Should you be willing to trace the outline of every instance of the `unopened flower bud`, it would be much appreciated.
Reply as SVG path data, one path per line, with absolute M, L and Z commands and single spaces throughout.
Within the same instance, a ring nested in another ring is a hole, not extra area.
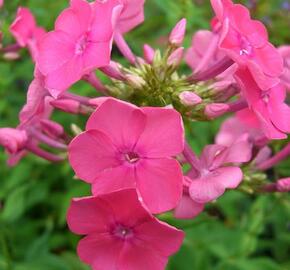
M 189 91 L 185 91 L 179 94 L 179 96 L 180 101 L 183 105 L 188 106 L 194 106 L 201 103 L 202 101 L 202 100 L 198 95 L 193 92 Z
M 155 54 L 155 50 L 150 46 L 146 44 L 145 44 L 143 48 L 144 59 L 148 62 L 146 63 L 152 64 L 152 63 L 154 59 Z
M 171 66 L 177 67 L 181 62 L 183 58 L 184 53 L 184 49 L 185 48 L 181 47 L 177 49 L 176 49 L 169 57 L 167 61 L 167 63 L 170 67 Z
M 120 68 L 120 64 L 117 63 L 113 61 L 111 61 L 109 65 L 101 68 L 100 69 L 103 73 L 112 78 L 119 80 L 124 80 L 124 76 Z
M 80 102 L 76 101 L 77 100 L 67 99 L 58 99 L 50 102 L 51 105 L 56 108 L 65 112 L 69 113 L 76 114 L 80 113 Z
M 214 103 L 207 105 L 205 108 L 205 112 L 206 116 L 207 116 L 212 119 L 216 118 L 222 115 L 228 111 L 230 107 L 229 106 L 228 104 L 222 103 Z
M 0 128 L 0 145 L 2 145 L 10 154 L 14 154 L 16 153 L 24 147 L 28 139 L 27 134 L 25 131 L 17 129 L 11 128 Z
M 276 185 L 277 187 L 277 191 L 282 192 L 290 192 L 290 178 L 286 178 L 278 180 Z
M 132 74 L 128 74 L 127 73 L 126 78 L 129 83 L 130 84 L 134 87 L 138 88 L 142 88 L 145 84 L 145 82 L 143 78 L 137 75 Z
M 169 42 L 174 45 L 179 46 L 182 44 L 185 36 L 186 26 L 187 22 L 186 19 L 183 18 L 183 19 L 179 21 L 173 29 L 171 33 L 169 38 Z

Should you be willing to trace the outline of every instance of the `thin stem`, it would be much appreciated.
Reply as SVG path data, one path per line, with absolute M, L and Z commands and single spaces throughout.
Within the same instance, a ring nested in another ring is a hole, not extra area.
M 199 170 L 200 165 L 199 167 L 200 162 L 198 158 L 194 152 L 193 151 L 191 147 L 186 140 L 183 152 L 183 154 L 188 163 L 194 168 L 198 170 Z
M 26 149 L 32 153 L 48 161 L 53 162 L 59 162 L 64 160 L 64 158 L 57 155 L 55 155 L 44 150 L 32 144 L 30 144 L 26 146 Z
M 115 33 L 114 38 L 116 44 L 120 51 L 123 55 L 131 64 L 135 65 L 136 61 L 136 57 L 127 43 L 122 34 L 119 31 Z
M 215 64 L 215 65 L 204 71 L 196 74 L 191 75 L 187 80 L 190 82 L 203 81 L 209 80 L 212 79 L 226 70 L 235 63 L 234 62 L 234 61 L 227 57 L 224 57 L 224 58 Z
M 74 100 L 80 102 L 82 104 L 86 105 L 90 105 L 90 98 L 86 97 L 85 97 L 71 93 L 67 92 L 65 93 L 60 97 L 62 98 L 66 98 Z
M 90 74 L 83 77 L 83 80 L 87 82 L 92 86 L 99 92 L 102 94 L 107 96 L 108 94 L 108 93 L 107 89 L 97 77 L 94 72 L 91 72 Z
M 55 148 L 66 150 L 67 149 L 67 145 L 64 144 L 53 139 L 42 133 L 37 130 L 33 129 L 34 130 L 31 130 L 32 135 L 37 139 L 43 143 L 47 144 L 47 145 L 52 147 Z
M 228 102 L 229 108 L 228 112 L 236 112 L 244 109 L 248 107 L 248 105 L 246 101 L 247 100 L 236 100 L 238 101 L 234 101 L 229 103 Z
M 283 160 L 287 158 L 290 154 L 290 143 L 288 143 L 282 150 L 269 159 L 263 162 L 256 167 L 260 170 L 267 170 L 271 168 Z
M 7 47 L 2 48 L 2 51 L 5 53 L 12 52 L 16 52 L 20 50 L 21 48 L 21 46 L 17 44 L 10 44 L 12 45 L 8 45 Z

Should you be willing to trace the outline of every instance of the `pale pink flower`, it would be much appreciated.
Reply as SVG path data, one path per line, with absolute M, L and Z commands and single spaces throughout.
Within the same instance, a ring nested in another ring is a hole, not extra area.
M 258 85 L 256 81 L 248 70 L 238 70 L 236 73 L 236 79 L 242 91 L 242 94 L 246 99 L 249 105 L 249 109 L 246 109 L 237 113 L 240 118 L 249 125 L 262 130 L 268 139 L 283 139 L 287 137 L 286 133 L 290 133 L 290 107 L 285 103 L 286 91 L 283 85 L 279 84 L 271 88 L 267 91 L 263 91 Z
M 278 48 L 279 52 L 283 58 L 284 62 L 284 71 L 281 77 L 280 78 L 282 82 L 286 87 L 289 92 L 290 90 L 290 46 L 282 46 Z
M 64 10 L 56 20 L 54 31 L 48 33 L 42 40 L 40 44 L 40 51 L 37 63 L 40 70 L 45 76 L 45 86 L 55 98 L 85 75 L 90 73 L 95 69 L 109 65 L 113 35 L 116 20 L 122 7 L 115 0 L 105 1 L 96 1 L 90 4 L 85 0 L 70 0 L 70 7 Z
M 192 170 L 190 176 L 191 182 L 189 185 L 189 194 L 192 200 L 196 203 L 203 204 L 214 200 L 221 196 L 225 191 L 227 189 L 236 189 L 242 180 L 243 174 L 240 168 L 235 166 L 229 166 L 228 163 L 235 163 L 248 162 L 251 157 L 251 147 L 247 137 L 243 137 L 230 147 L 227 147 L 219 145 L 209 145 L 205 147 L 198 162 Z
M 212 5 L 215 12 L 217 20 L 221 26 L 220 31 L 220 48 L 233 60 L 241 67 L 248 67 L 256 81 L 262 90 L 267 90 L 279 83 L 279 78 L 283 71 L 283 61 L 278 51 L 268 40 L 268 36 L 266 28 L 261 22 L 251 19 L 248 9 L 240 4 L 234 4 L 229 0 L 211 0 Z
M 77 248 L 78 255 L 82 261 L 91 266 L 93 270 L 113 269 L 140 270 L 161 270 L 165 269 L 169 257 L 178 251 L 182 243 L 184 236 L 183 232 L 163 222 L 161 222 L 149 213 L 139 200 L 135 189 L 128 189 L 94 197 L 88 197 L 73 200 L 68 211 L 67 220 L 70 230 L 76 234 L 85 235 L 80 241 Z
M 39 52 L 39 43 L 42 37 L 44 36 L 45 32 L 44 28 L 40 27 L 37 26 L 34 16 L 28 8 L 20 7 L 18 9 L 16 18 L 10 27 L 10 30 L 13 35 L 17 41 L 18 44 L 22 47 L 28 47 L 28 50 L 29 49 L 33 59 L 36 60 Z
M 121 33 L 125 33 L 130 31 L 144 21 L 144 6 L 145 0 L 119 0 L 119 1 L 123 6 L 123 8 L 117 22 L 116 29 L 118 31 Z
M 1 9 L 4 4 L 4 0 L 0 0 L 0 7 Z
M 69 160 L 77 176 L 85 181 L 93 184 L 93 191 L 94 195 L 130 187 L 136 187 L 145 203 L 153 213 L 159 213 L 172 209 L 177 205 L 182 193 L 182 172 L 179 163 L 172 157 L 182 153 L 184 145 L 184 133 L 182 119 L 179 113 L 173 109 L 148 107 L 140 108 L 128 103 L 109 98 L 98 107 L 87 122 L 86 131 L 74 139 L 69 146 Z

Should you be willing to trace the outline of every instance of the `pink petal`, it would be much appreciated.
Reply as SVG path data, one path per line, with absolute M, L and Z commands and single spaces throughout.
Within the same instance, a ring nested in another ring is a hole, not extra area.
M 80 241 L 77 248 L 77 252 L 81 260 L 86 263 L 93 266 L 92 267 L 93 270 L 116 270 L 121 252 L 123 248 L 123 241 L 119 241 L 114 238 L 108 232 L 103 234 L 94 234 L 87 236 Z
M 157 158 L 177 155 L 183 151 L 184 145 L 184 131 L 183 122 L 180 114 L 176 111 L 172 109 L 160 108 L 151 108 L 142 108 L 142 111 L 146 114 L 147 118 L 146 126 L 144 131 L 141 136 L 136 146 L 136 151 L 144 156 L 152 158 Z
M 128 188 L 135 188 L 136 186 L 136 182 L 135 171 L 134 167 L 123 165 L 125 166 L 121 166 L 113 168 L 110 168 L 99 174 L 99 176 L 97 177 L 92 185 L 92 191 L 94 195 L 104 194 L 107 193 Z
M 38 63 L 38 67 L 43 74 L 46 75 L 51 72 L 54 71 L 63 65 L 73 57 L 75 50 L 75 44 L 74 40 L 72 40 L 70 36 L 63 32 L 59 31 L 53 31 L 46 34 L 45 36 L 41 41 L 39 45 L 39 54 L 37 62 Z
M 147 222 L 135 227 L 135 231 L 139 240 L 141 240 L 144 244 L 144 246 L 147 246 L 154 251 L 162 255 L 167 257 L 177 252 L 182 244 L 183 238 L 184 240 L 184 235 L 183 231 L 177 229 L 163 222 L 159 221 L 156 218 L 155 220 Z
M 64 64 L 55 70 L 54 70 L 46 75 L 45 83 L 45 87 L 48 89 L 52 96 L 56 98 L 69 88 L 71 86 L 82 78 L 83 74 L 83 60 L 80 56 L 76 56 L 68 61 Z
M 204 169 L 211 169 L 211 170 L 219 167 L 224 163 L 224 159 L 226 156 L 226 152 L 227 148 L 225 146 L 219 145 L 207 145 L 204 149 L 200 157 L 201 165 Z
M 88 44 L 86 49 L 83 54 L 84 68 L 83 73 L 89 72 L 93 69 L 106 66 L 110 63 L 111 51 L 111 43 L 109 42 L 101 42 L 97 43 L 90 43 Z
M 67 222 L 70 230 L 75 233 L 80 235 L 95 233 L 105 233 L 108 229 L 108 224 L 114 221 L 114 217 L 110 206 L 105 203 L 100 198 L 94 197 L 83 197 L 85 198 L 73 199 L 71 205 L 68 211 L 67 218 Z
M 187 195 L 183 195 L 177 207 L 175 208 L 174 213 L 174 217 L 178 219 L 191 219 L 195 217 L 201 213 L 204 209 L 204 204 L 201 204 L 196 202 L 190 198 L 191 197 Z
M 258 64 L 262 69 L 265 74 L 272 77 L 277 77 L 282 75 L 283 71 L 283 59 L 279 53 L 279 52 L 272 44 L 268 43 L 267 45 L 259 49 L 255 49 L 255 57 Z
M 159 213 L 167 211 L 175 208 L 182 195 L 182 185 L 183 177 L 180 165 L 176 160 L 172 159 L 167 159 L 149 159 L 140 161 L 137 166 L 136 171 L 137 183 L 137 187 L 145 204 L 149 208 L 152 213 Z
M 119 260 L 118 269 L 134 270 L 138 269 L 139 270 L 161 270 L 165 269 L 168 259 L 168 258 L 161 256 L 154 250 L 149 247 L 143 245 L 143 243 L 141 240 L 140 244 L 135 244 L 133 245 L 129 243 L 125 244 L 120 256 Z
M 243 175 L 239 167 L 224 167 L 215 170 L 206 175 L 201 178 L 193 180 L 191 185 L 189 189 L 190 195 L 191 198 L 198 203 L 206 203 L 214 200 L 221 196 L 225 191 L 226 188 L 236 188 L 240 183 L 242 179 Z
M 20 46 L 24 47 L 28 44 L 29 38 L 30 40 L 33 36 L 33 32 L 36 27 L 36 23 L 33 15 L 29 9 L 23 7 L 19 7 L 17 11 L 17 15 L 15 20 L 11 26 L 10 25 L 10 30 Z
M 70 143 L 69 148 L 69 161 L 77 176 L 86 182 L 93 183 L 102 171 L 116 167 L 120 165 L 120 161 L 116 157 L 116 150 L 109 138 L 101 132 L 96 130 L 91 130 L 83 133 L 78 136 Z
M 146 121 L 146 117 L 144 113 L 138 108 L 131 104 L 114 99 L 109 99 L 102 103 L 100 107 L 92 114 L 87 123 L 86 130 L 97 129 L 103 132 L 109 136 L 114 144 L 120 149 L 124 148 L 124 150 L 132 150 L 139 138 L 144 129 Z
M 60 30 L 66 33 L 74 38 L 79 38 L 81 34 L 85 34 L 89 27 L 89 24 L 92 18 L 92 10 L 90 5 L 87 1 L 81 0 L 71 0 L 70 5 L 70 7 L 66 9 L 61 13 L 57 19 L 55 24 L 55 28 L 56 30 Z

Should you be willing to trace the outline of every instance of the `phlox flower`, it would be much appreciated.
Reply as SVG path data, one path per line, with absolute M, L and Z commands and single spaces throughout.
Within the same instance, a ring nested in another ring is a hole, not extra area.
M 119 191 L 94 197 L 88 197 L 73 200 L 68 211 L 67 220 L 70 230 L 76 234 L 85 235 L 80 241 L 77 248 L 78 255 L 82 261 L 91 266 L 93 270 L 113 269 L 140 270 L 161 270 L 165 269 L 169 256 L 177 252 L 181 245 L 184 237 L 183 232 L 160 221 L 150 214 L 146 208 L 142 205 L 134 188 Z
M 262 130 L 268 139 L 283 139 L 287 137 L 286 133 L 290 132 L 290 107 L 285 103 L 286 93 L 285 87 L 281 84 L 279 84 L 271 88 L 267 91 L 263 91 L 258 85 L 252 75 L 248 70 L 238 70 L 236 74 L 236 79 L 239 84 L 242 91 L 242 94 L 246 99 L 249 105 L 249 108 L 239 112 L 237 114 L 244 122 L 251 126 Z
M 87 122 L 86 131 L 75 138 L 69 146 L 69 160 L 77 176 L 84 181 L 91 183 L 94 195 L 100 194 L 126 188 L 136 187 L 147 207 L 154 213 L 159 213 L 172 209 L 177 205 L 182 193 L 182 172 L 179 163 L 172 157 L 182 153 L 184 145 L 184 134 L 182 118 L 178 112 L 172 109 L 147 107 L 139 108 L 128 103 L 109 98 L 100 105 Z
M 101 1 L 95 1 L 90 4 L 85 0 L 70 0 L 70 7 L 66 9 L 60 14 L 55 23 L 55 29 L 47 34 L 40 43 L 40 51 L 37 63 L 39 69 L 45 77 L 45 86 L 55 98 L 66 90 L 73 84 L 97 68 L 103 67 L 109 64 L 115 23 L 122 7 L 117 0 Z
M 220 26 L 220 42 L 219 47 L 233 60 L 242 68 L 246 67 L 249 69 L 257 83 L 262 90 L 267 90 L 279 83 L 279 77 L 283 71 L 283 61 L 278 51 L 268 40 L 268 36 L 266 28 L 261 22 L 251 19 L 250 14 L 247 8 L 239 4 L 233 4 L 231 0 L 211 0 L 212 5 L 215 12 L 217 21 Z
M 227 189 L 236 189 L 242 180 L 243 175 L 241 169 L 235 166 L 228 166 L 229 163 L 235 163 L 246 162 L 251 159 L 251 145 L 248 140 L 248 136 L 242 136 L 231 146 L 227 147 L 219 145 L 210 145 L 206 146 L 202 153 L 198 163 L 192 169 L 189 176 L 191 180 L 190 184 L 188 184 L 189 188 L 189 194 L 192 200 L 196 203 L 203 204 L 214 200 L 221 196 L 225 191 Z
M 38 55 L 39 49 L 39 43 L 42 37 L 44 36 L 45 32 L 44 28 L 37 26 L 35 19 L 33 15 L 29 9 L 24 7 L 19 7 L 17 13 L 17 15 L 14 21 L 10 27 L 10 30 L 13 35 L 17 41 L 18 44 L 22 47 L 28 47 L 29 50 L 34 61 L 36 60 Z

